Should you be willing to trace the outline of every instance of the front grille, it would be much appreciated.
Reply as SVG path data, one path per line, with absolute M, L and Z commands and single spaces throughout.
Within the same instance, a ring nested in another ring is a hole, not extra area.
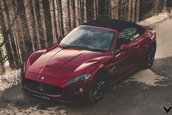
M 61 92 L 61 88 L 56 86 L 43 83 L 38 82 L 36 81 L 24 79 L 23 81 L 23 85 L 24 85 L 28 88 L 39 93 L 41 93 L 51 95 L 59 95 Z

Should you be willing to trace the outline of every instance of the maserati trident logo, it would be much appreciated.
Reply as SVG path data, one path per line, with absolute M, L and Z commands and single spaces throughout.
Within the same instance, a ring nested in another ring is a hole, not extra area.
M 41 77 L 41 80 L 44 80 L 44 77 Z

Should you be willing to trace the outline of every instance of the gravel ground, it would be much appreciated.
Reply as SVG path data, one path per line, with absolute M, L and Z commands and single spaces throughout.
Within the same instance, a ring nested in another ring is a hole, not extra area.
M 20 70 L 16 70 L 2 75 L 0 77 L 0 91 L 4 91 L 4 90 L 14 86 L 19 84 L 17 83 L 20 83 Z

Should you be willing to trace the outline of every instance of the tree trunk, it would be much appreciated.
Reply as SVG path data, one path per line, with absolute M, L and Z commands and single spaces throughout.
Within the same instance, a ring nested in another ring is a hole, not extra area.
M 98 0 L 93 0 L 93 7 L 94 11 L 93 9 L 94 15 L 94 19 L 95 21 L 98 17 Z
M 87 21 L 87 11 L 86 0 L 84 0 L 84 23 L 88 22 Z M 93 16 L 93 18 L 94 18 L 94 17 Z
M 167 10 L 166 3 L 167 5 L 167 0 L 164 0 L 163 10 L 166 11 Z M 171 8 L 171 10 L 172 10 L 172 9 Z
M 68 0 L 67 1 L 67 19 L 66 17 L 67 21 L 67 32 L 71 31 L 71 24 L 70 11 L 70 4 Z
M 16 45 L 17 54 L 18 56 L 18 60 L 20 64 L 23 63 L 23 56 L 25 55 L 24 51 L 25 53 L 24 49 L 25 47 L 23 39 L 22 40 L 18 40 L 20 39 L 20 32 L 17 31 L 20 30 L 16 27 L 18 26 L 17 21 L 18 14 L 15 13 L 18 13 L 14 11 L 14 6 L 13 5 L 15 4 L 10 1 L 11 6 L 10 7 L 10 13 L 8 14 L 12 14 L 10 16 L 11 24 L 14 20 L 15 22 L 12 27 L 12 32 L 14 36 L 14 40 Z
M 109 18 L 109 9 L 108 11 L 109 3 L 111 1 L 107 0 L 103 0 L 99 1 L 99 12 L 98 10 L 99 14 L 99 18 Z
M 34 41 L 35 43 L 34 38 L 33 32 L 34 33 L 32 25 L 33 23 L 33 19 L 32 21 L 33 18 L 31 12 L 30 8 L 31 10 L 31 6 L 32 4 L 30 0 L 24 0 L 23 3 L 24 1 L 24 5 L 25 7 L 28 3 L 29 1 L 29 3 L 28 7 L 25 8 L 26 20 L 26 21 L 28 28 L 29 36 L 31 40 L 32 46 L 32 50 L 35 51 L 35 46 L 34 43 L 35 45 Z
M 11 43 L 10 45 L 10 40 L 8 36 L 7 27 L 5 26 L 7 26 L 4 20 L 4 16 L 2 10 L 3 12 L 3 8 L 2 5 L 3 5 L 1 1 L 0 6 L 0 12 L 1 10 L 0 15 L 0 24 L 3 37 L 5 41 L 5 46 L 7 50 L 7 52 L 9 63 L 11 68 L 14 68 L 15 66 L 15 65 L 14 61 L 15 63 L 14 59 L 15 60 L 13 55 L 12 48 Z
M 20 62 L 19 57 L 20 56 L 16 54 L 18 54 L 17 51 L 17 46 L 15 42 L 14 36 L 12 32 L 12 27 L 10 26 L 14 26 L 10 24 L 11 20 L 10 15 L 11 15 L 10 10 L 10 6 L 8 5 L 9 1 L 7 4 L 7 0 L 3 0 L 5 12 L 7 20 L 7 22 L 6 22 L 8 27 L 9 33 L 9 39 L 11 43 L 11 50 L 12 48 L 13 55 L 15 66 L 16 68 L 16 65 L 20 65 L 19 60 Z
M 84 0 L 80 0 L 80 14 L 81 18 L 80 23 L 84 23 Z M 88 0 L 90 1 L 92 0 Z M 87 10 L 88 10 L 88 9 L 87 8 Z
M 34 41 L 36 41 L 38 45 L 38 49 L 41 49 L 41 45 L 40 40 L 41 39 L 40 36 L 41 23 L 39 22 L 41 22 L 40 19 L 40 14 L 39 5 L 39 1 L 38 0 L 34 1 L 36 0 L 32 0 L 33 12 L 34 19 L 35 23 L 35 28 L 36 36 L 36 40 Z
M 42 0 L 39 0 L 38 6 L 39 4 L 39 9 L 37 10 L 40 10 L 40 20 L 41 24 L 40 22 L 41 27 L 40 31 L 40 35 L 44 35 L 40 37 L 40 39 L 41 47 L 44 48 L 48 46 L 47 39 L 47 32 L 46 28 L 47 30 L 45 22 L 45 16 L 43 6 Z
M 17 48 L 17 52 L 19 64 L 23 63 L 23 62 L 22 58 L 23 60 L 22 53 L 24 53 L 20 51 L 22 51 L 21 48 L 23 48 L 21 43 L 20 45 L 19 38 L 19 37 L 16 26 L 15 24 L 13 28 L 12 26 L 14 38 L 14 40 Z
M 52 31 L 51 16 L 50 11 L 49 0 L 42 0 L 44 14 L 45 26 L 46 30 L 47 40 L 48 46 L 51 46 L 53 43 L 53 36 Z
M 128 1 L 124 1 L 124 2 L 125 14 L 124 12 L 125 16 L 124 15 L 126 22 L 128 17 L 128 15 L 127 17 L 128 11 Z
M 93 0 L 91 0 L 87 1 L 87 5 L 86 3 L 87 9 L 87 22 L 93 21 L 94 19 L 94 7 Z
M 114 19 L 118 19 L 119 8 L 120 8 L 118 3 L 120 2 L 117 0 L 111 0 L 111 4 L 110 2 L 111 6 L 111 18 Z
M 80 9 L 80 0 L 77 0 L 77 27 L 81 22 Z
M 72 29 L 76 27 L 76 21 L 75 8 L 75 0 L 71 0 L 71 13 L 72 25 Z
M 99 9 L 99 16 L 98 17 L 100 18 L 104 18 L 105 7 L 104 4 L 105 6 L 105 1 L 104 0 L 102 1 L 103 0 L 99 1 L 99 5 L 98 3 Z
M 158 13 L 159 1 L 160 0 L 154 0 L 154 7 L 153 5 L 154 9 L 153 7 L 154 11 L 154 15 L 157 15 Z
M 132 22 L 135 22 L 135 6 L 136 0 L 133 0 L 132 7 Z
M 28 28 L 26 15 L 25 11 L 26 7 L 30 6 L 29 5 L 28 3 L 28 6 L 25 6 L 24 4 L 24 0 L 20 0 L 20 2 L 15 1 L 16 6 L 18 7 L 18 11 L 20 15 L 18 15 L 18 21 L 19 25 L 18 25 L 20 29 L 20 30 L 22 33 L 23 39 L 25 43 L 26 52 L 26 56 L 25 54 L 24 59 L 28 56 L 27 55 L 31 53 L 32 52 L 34 51 L 31 49 L 33 47 L 32 44 L 29 33 L 28 32 Z
M 49 0 L 50 7 L 51 21 L 52 28 L 53 38 L 53 44 L 57 42 L 56 38 L 57 36 L 57 26 L 55 16 L 55 9 L 56 11 L 55 6 L 54 0 Z
M 118 5 L 118 19 L 120 19 L 121 21 L 122 17 L 122 0 L 119 0 Z
M 31 32 L 33 36 L 33 41 L 35 49 L 35 50 L 39 49 L 39 43 L 37 39 L 37 35 L 36 30 L 37 32 L 36 28 L 37 30 L 36 25 L 35 18 L 33 6 L 33 1 L 32 0 L 28 0 L 30 1 L 30 6 L 29 4 L 30 10 L 29 8 L 31 16 L 31 21 L 30 25 L 32 28 Z
M 25 40 L 24 33 L 24 29 L 22 27 L 21 20 L 19 15 L 24 15 L 20 12 L 18 11 L 21 10 L 21 3 L 19 2 L 20 3 L 16 3 L 16 1 L 12 1 L 11 5 L 12 4 L 13 5 L 12 10 L 13 13 L 11 14 L 15 14 L 13 16 L 14 19 L 16 16 L 17 20 L 15 22 L 14 26 L 17 34 L 18 36 L 19 46 L 21 50 L 21 56 L 19 57 L 23 58 L 21 60 L 21 64 L 23 61 L 28 56 L 26 56 L 29 51 L 29 49 L 26 49 L 26 45 L 24 44 L 27 44 L 27 40 Z M 29 42 L 28 43 L 29 45 Z
M 0 75 L 4 73 L 5 71 L 3 60 L 3 57 L 2 52 L 0 47 L 0 66 L 1 64 L 0 71 Z
M 53 16 L 54 20 L 54 24 L 55 36 L 54 41 L 56 44 L 57 40 L 57 35 L 58 35 L 57 31 L 57 27 L 56 14 L 56 9 L 57 11 L 55 1 L 54 0 L 52 1 L 53 5 L 53 12 L 54 18 Z
M 59 21 L 60 22 L 59 14 L 58 10 L 59 11 L 58 7 L 57 0 L 55 0 L 53 1 L 54 5 L 54 10 L 55 8 L 54 12 L 55 10 L 54 15 L 54 19 L 56 23 L 56 30 L 57 28 L 56 32 L 58 34 L 56 35 L 61 34 L 60 25 Z M 56 38 L 56 42 L 57 40 L 57 36 L 54 38 Z
M 132 10 L 132 6 L 131 3 L 132 5 L 132 0 L 129 0 L 128 9 L 128 16 L 127 21 L 131 21 L 131 10 L 132 12 L 131 8 Z
M 111 0 L 107 0 L 107 10 L 109 18 L 110 19 L 112 19 L 111 12 Z
M 57 8 L 58 12 L 58 16 L 60 29 L 60 32 L 62 36 L 64 35 L 64 31 L 63 18 L 62 5 L 62 1 L 61 0 L 57 0 L 57 6 L 58 10 Z
M 140 0 L 137 0 L 136 4 L 137 2 L 136 9 L 136 22 L 139 22 L 140 9 Z

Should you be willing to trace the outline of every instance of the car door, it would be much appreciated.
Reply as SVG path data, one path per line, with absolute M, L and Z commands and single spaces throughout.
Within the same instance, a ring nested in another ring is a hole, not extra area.
M 125 29 L 119 32 L 119 34 L 115 48 L 113 57 L 111 65 L 109 69 L 109 75 L 110 73 L 112 83 L 113 83 L 126 76 L 124 75 L 133 70 L 137 67 L 138 63 L 138 59 L 137 58 L 139 55 L 139 50 L 140 46 L 139 43 L 139 39 L 137 39 L 140 35 L 138 31 L 137 33 L 137 28 L 136 28 L 128 27 L 130 28 L 125 28 Z M 128 48 L 124 50 L 120 50 L 120 47 L 125 44 Z

